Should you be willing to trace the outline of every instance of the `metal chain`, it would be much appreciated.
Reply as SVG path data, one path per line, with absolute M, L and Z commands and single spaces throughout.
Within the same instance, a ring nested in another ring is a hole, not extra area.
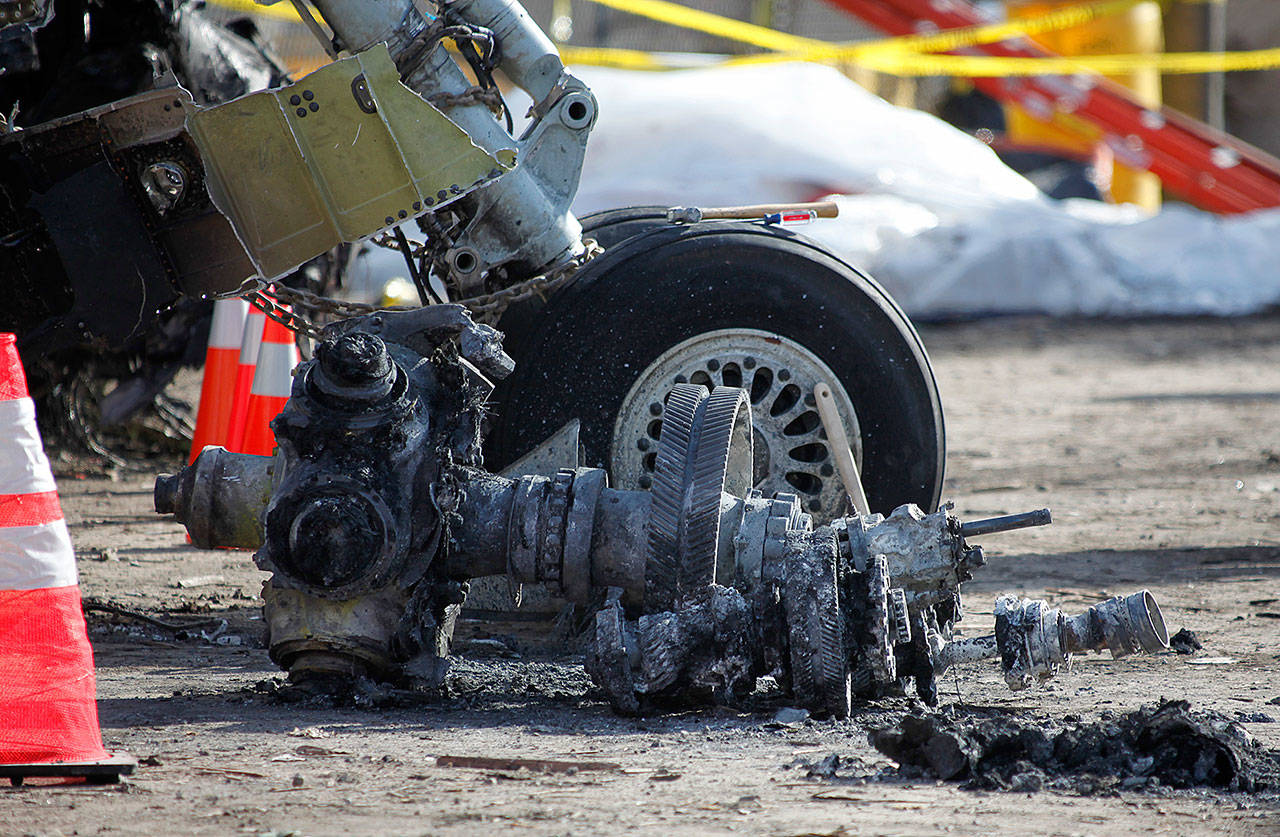
M 341 318 L 360 316 L 386 311 L 413 311 L 418 306 L 382 306 L 336 299 L 301 289 L 255 279 L 241 286 L 236 293 L 221 295 L 217 297 L 241 296 L 271 319 L 295 332 L 317 339 L 323 339 L 322 327 L 299 314 L 282 307 L 278 302 Z M 491 293 L 455 301 L 470 310 L 478 321 L 491 324 L 497 321 L 509 305 L 537 296 L 544 296 L 568 284 L 579 268 L 604 251 L 594 239 L 585 239 L 583 252 L 554 270 Z
M 492 109 L 497 109 L 503 105 L 503 101 L 498 90 L 489 90 L 476 86 L 472 86 L 460 94 L 439 93 L 426 97 L 428 102 L 439 109 L 475 104 L 483 104 Z
M 458 303 L 468 308 L 479 321 L 493 324 L 511 304 L 536 296 L 544 296 L 569 283 L 574 277 L 578 269 L 605 250 L 593 239 L 585 239 L 583 252 L 555 270 L 489 294 L 458 300 Z

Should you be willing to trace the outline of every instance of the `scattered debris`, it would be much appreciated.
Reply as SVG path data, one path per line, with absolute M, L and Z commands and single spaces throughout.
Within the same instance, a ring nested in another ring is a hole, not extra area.
M 511 771 L 526 769 L 536 772 L 553 773 L 572 773 L 588 771 L 616 771 L 622 769 L 620 764 L 610 762 L 588 761 L 564 761 L 535 759 L 451 756 L 445 755 L 437 757 L 436 763 L 437 767 L 455 767 L 488 770 Z
M 190 589 L 205 586 L 209 586 L 224 583 L 226 578 L 221 575 L 204 575 L 180 579 L 175 582 L 174 586 L 181 589 Z
M 333 734 L 329 731 L 318 727 L 312 726 L 313 727 L 301 728 L 296 727 L 287 734 L 294 737 L 299 737 L 316 740 L 330 738 Z
M 922 774 L 948 780 L 966 780 L 969 788 L 1033 792 L 1045 788 L 1088 794 L 1126 790 L 1203 787 L 1250 792 L 1280 789 L 1280 752 L 1264 749 L 1245 730 L 1225 716 L 1209 710 L 1193 710 L 1186 701 L 1166 701 L 1121 715 L 1105 713 L 1098 722 L 1057 723 L 1044 720 L 1026 720 L 1003 714 L 979 718 L 951 718 L 942 714 L 908 715 L 895 726 L 873 731 L 869 736 L 874 747 L 899 763 L 898 774 L 918 777 Z
M 1196 634 L 1185 627 L 1181 629 L 1170 638 L 1170 647 L 1179 654 L 1188 655 L 1202 649 L 1203 647 Z
M 810 712 L 806 709 L 794 707 L 784 707 L 777 710 L 774 717 L 774 723 L 791 726 L 802 723 L 810 718 Z
M 350 755 L 345 751 L 333 750 L 313 745 L 300 745 L 295 748 L 295 753 L 301 756 L 322 757 L 329 757 L 339 755 Z

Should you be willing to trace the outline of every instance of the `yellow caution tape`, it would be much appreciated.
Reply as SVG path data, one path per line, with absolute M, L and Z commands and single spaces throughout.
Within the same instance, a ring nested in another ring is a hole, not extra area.
M 601 5 L 621 11 L 665 23 L 780 52 L 799 52 L 831 46 L 828 42 L 788 34 L 772 29 L 683 6 L 666 0 L 591 0 Z
M 1151 67 L 1163 74 L 1172 75 L 1280 69 L 1280 47 L 1260 50 L 1218 53 L 1177 53 L 1035 58 L 902 54 L 871 54 L 859 57 L 856 63 L 869 69 L 895 76 L 952 76 L 978 78 L 1082 74 L 1119 75 Z M 678 62 L 658 54 L 622 49 L 561 47 L 561 53 L 567 64 L 610 67 L 637 70 L 678 70 L 692 68 L 688 62 Z M 772 53 L 758 56 L 721 56 L 705 66 L 727 66 L 812 60 L 801 54 Z
M 1089 73 L 1111 76 L 1152 69 L 1166 75 L 1253 71 L 1280 68 L 1280 48 L 1217 53 L 1199 52 L 1151 54 L 1121 54 L 1098 56 L 1028 58 L 942 55 L 866 55 L 859 63 L 872 69 L 897 76 L 918 76 L 1011 77 Z
M 871 52 L 942 52 L 1080 26 L 1100 18 L 1121 13 L 1149 0 L 1114 0 L 1064 8 L 1036 17 L 1016 21 L 965 27 L 929 34 L 921 34 L 859 42 L 833 43 L 787 34 L 765 27 L 690 8 L 667 0 L 590 0 L 597 4 L 664 23 L 787 54 L 787 60 L 832 61 L 854 61 Z
M 1013 57 L 925 54 L 973 47 L 1082 25 L 1105 16 L 1121 13 L 1147 0 L 1118 0 L 1068 7 L 1035 18 L 960 28 L 932 34 L 912 35 L 865 42 L 832 43 L 796 36 L 660 0 L 590 0 L 595 3 L 643 17 L 772 50 L 766 54 L 724 57 L 715 64 L 734 65 L 804 61 L 820 63 L 854 63 L 886 74 L 904 76 L 1006 77 L 1090 73 L 1117 75 L 1152 68 L 1163 74 L 1193 74 L 1260 70 L 1280 68 L 1280 48 L 1220 53 L 1205 52 L 1064 57 Z M 683 69 L 689 66 L 655 54 L 634 50 L 562 46 L 560 51 L 567 63 L 645 70 Z M 1177 0 L 1183 3 L 1216 2 L 1220 0 Z
M 651 71 L 687 69 L 689 64 L 678 65 L 652 53 L 636 50 L 612 48 L 572 47 L 563 45 L 558 48 L 562 58 L 567 65 L 609 67 L 621 69 Z M 724 61 L 714 61 L 710 64 L 720 64 Z
M 943 52 L 1083 26 L 1097 19 L 1120 14 L 1148 0 L 1110 0 L 1103 2 L 1066 7 L 1032 18 L 958 28 L 930 34 L 910 35 L 857 44 L 847 44 L 848 48 L 858 51 L 902 50 L 922 53 Z

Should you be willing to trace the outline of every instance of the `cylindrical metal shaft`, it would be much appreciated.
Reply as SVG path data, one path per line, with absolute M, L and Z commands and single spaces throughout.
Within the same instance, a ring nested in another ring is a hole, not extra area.
M 193 545 L 199 548 L 234 548 L 257 549 L 263 542 L 262 514 L 271 495 L 274 458 L 270 457 L 229 452 L 222 447 L 207 446 L 193 463 L 176 475 L 162 474 L 157 477 L 154 492 L 155 510 L 161 514 L 172 514 L 177 521 L 185 525 Z
M 940 673 L 953 665 L 995 658 L 1000 656 L 997 638 L 994 634 L 978 637 L 960 639 L 949 642 L 942 648 L 934 662 L 935 672 Z
M 443 556 L 442 573 L 452 578 L 465 579 L 508 573 L 508 524 L 517 482 L 506 478 L 473 470 L 463 488 L 458 510 L 463 525 L 454 527 L 452 548 Z
M 1153 653 L 1168 648 L 1168 634 L 1160 608 L 1149 591 L 1143 590 L 1128 596 L 1117 596 L 1090 608 L 1080 616 L 1064 618 L 1062 622 L 1063 644 L 1066 651 L 1072 652 L 1109 650 L 1115 658 L 1135 653 Z
M 966 522 L 962 526 L 960 532 L 961 536 L 967 538 L 1025 528 L 1047 525 L 1052 522 L 1050 510 L 1046 508 L 1029 512 Z

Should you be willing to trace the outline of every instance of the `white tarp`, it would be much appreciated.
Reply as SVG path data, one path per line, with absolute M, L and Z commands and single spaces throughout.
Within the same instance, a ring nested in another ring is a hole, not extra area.
M 589 68 L 575 69 L 600 99 L 600 119 L 592 134 L 575 209 L 579 213 L 636 204 L 707 206 L 806 200 L 827 194 L 840 194 L 841 218 L 800 228 L 882 282 L 910 314 L 917 316 L 1007 312 L 1043 312 L 1057 315 L 1244 314 L 1280 301 L 1280 210 L 1222 219 L 1178 204 L 1151 218 L 1134 209 L 1083 201 L 1054 202 L 998 160 L 987 146 L 927 114 L 890 105 L 827 67 L 797 64 L 647 73 Z

